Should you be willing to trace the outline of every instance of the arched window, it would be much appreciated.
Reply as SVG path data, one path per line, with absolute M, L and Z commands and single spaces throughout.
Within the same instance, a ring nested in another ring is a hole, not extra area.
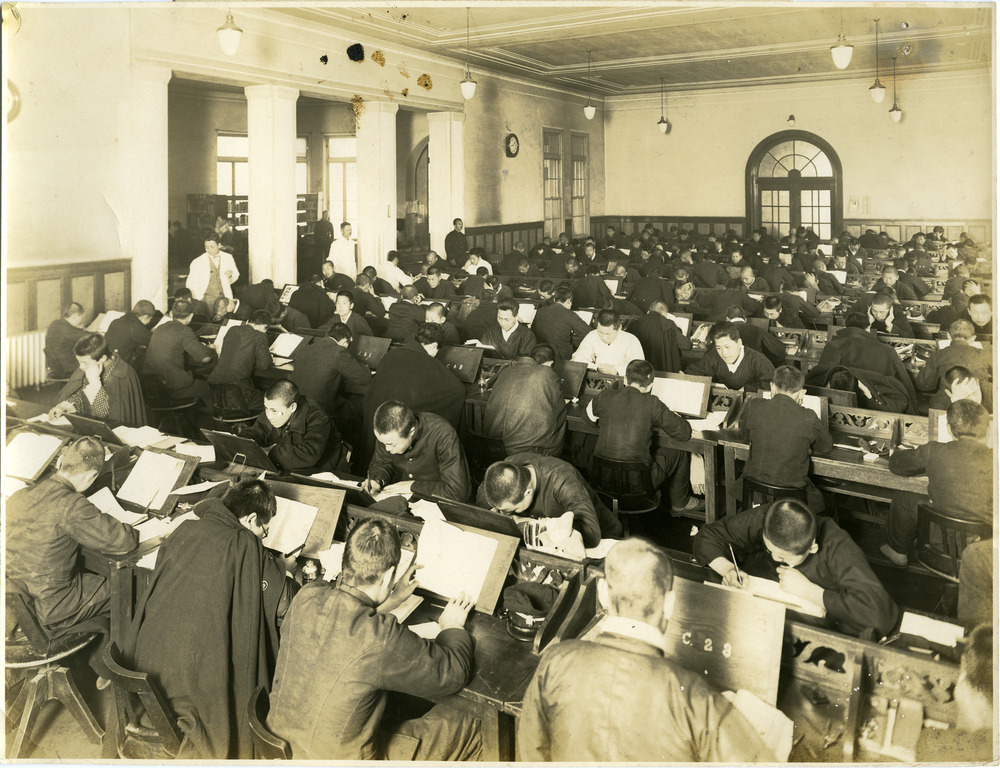
M 829 240 L 842 230 L 842 211 L 841 164 L 831 146 L 819 137 L 803 131 L 783 131 L 767 138 L 756 147 L 748 161 L 746 171 L 747 213 L 750 229 L 766 227 L 772 236 L 780 237 L 800 226 L 811 227 L 821 240 Z

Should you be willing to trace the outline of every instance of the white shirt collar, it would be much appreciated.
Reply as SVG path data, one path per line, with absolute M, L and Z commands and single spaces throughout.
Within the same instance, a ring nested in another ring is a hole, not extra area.
M 744 344 L 738 357 L 732 364 L 725 363 L 730 373 L 735 373 L 738 368 L 743 361 L 745 356 L 746 348 L 745 344 Z
M 515 323 L 509 331 L 505 331 L 501 330 L 502 335 L 505 341 L 509 341 L 510 338 L 514 332 L 518 329 L 519 324 L 516 320 Z
M 616 616 L 608 615 L 602 622 L 601 631 L 611 633 L 640 641 L 666 652 L 663 634 L 655 627 L 647 623 L 638 620 Z

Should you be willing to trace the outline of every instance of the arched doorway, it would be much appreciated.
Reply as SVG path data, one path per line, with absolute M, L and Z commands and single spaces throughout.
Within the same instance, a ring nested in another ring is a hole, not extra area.
M 829 241 L 842 229 L 842 172 L 839 158 L 831 146 L 818 136 L 804 131 L 784 131 L 766 138 L 752 152 L 746 167 L 746 184 L 747 214 L 750 230 L 765 226 L 773 236 L 779 237 L 800 226 L 811 227 L 821 240 Z

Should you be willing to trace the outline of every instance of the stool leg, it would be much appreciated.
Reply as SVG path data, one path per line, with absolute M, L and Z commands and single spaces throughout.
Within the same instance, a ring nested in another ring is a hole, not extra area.
M 83 698 L 67 667 L 59 667 L 52 672 L 52 688 L 53 697 L 58 699 L 74 716 L 92 743 L 101 743 L 105 732 L 99 725 Z
M 48 674 L 47 670 L 40 670 L 34 677 L 25 683 L 25 690 L 24 711 L 17 729 L 17 733 L 9 749 L 7 757 L 12 760 L 17 759 L 20 754 L 24 740 L 31 732 L 42 706 L 49 698 Z

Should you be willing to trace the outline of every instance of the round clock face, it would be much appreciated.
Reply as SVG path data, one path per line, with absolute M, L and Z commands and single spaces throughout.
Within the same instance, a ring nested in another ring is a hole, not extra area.
M 519 149 L 519 140 L 515 134 L 511 133 L 506 136 L 505 141 L 505 150 L 508 157 L 513 157 L 517 156 Z

